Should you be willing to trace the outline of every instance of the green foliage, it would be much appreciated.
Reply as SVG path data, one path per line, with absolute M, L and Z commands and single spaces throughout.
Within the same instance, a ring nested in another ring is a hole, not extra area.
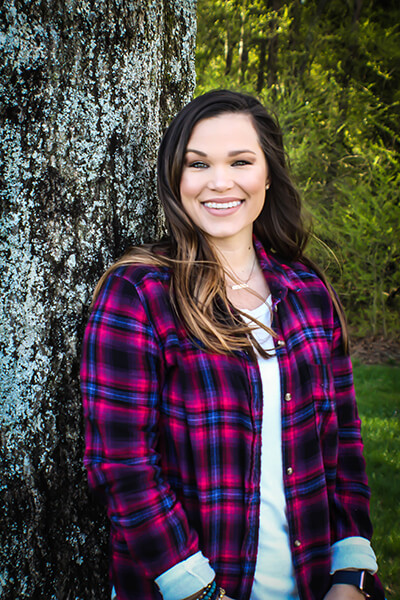
M 384 585 L 388 600 L 400 600 L 400 505 L 398 500 L 400 493 L 400 448 L 398 442 L 400 435 L 400 367 L 359 365 L 354 368 L 354 375 L 360 415 L 362 422 L 362 431 L 369 483 L 371 488 L 371 516 L 374 527 L 373 545 L 378 559 L 380 577 Z
M 353 330 L 360 334 L 394 335 L 400 331 L 400 274 L 398 265 L 400 258 L 400 196 L 399 122 L 400 104 L 400 36 L 397 24 L 400 20 L 400 5 L 396 2 L 354 2 L 314 0 L 198 0 L 197 94 L 218 87 L 244 90 L 256 95 L 279 115 L 293 172 L 313 219 L 316 238 L 320 240 L 311 244 L 310 253 L 328 272 L 343 301 Z

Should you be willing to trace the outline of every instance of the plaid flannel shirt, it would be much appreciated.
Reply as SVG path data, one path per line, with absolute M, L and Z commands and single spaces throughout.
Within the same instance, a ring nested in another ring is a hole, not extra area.
M 257 554 L 260 495 L 260 459 L 263 398 L 258 364 L 242 351 L 230 356 L 213 354 L 191 339 L 172 309 L 169 298 L 169 269 L 135 264 L 118 268 L 109 276 L 95 304 L 85 332 L 81 376 L 86 428 L 85 462 L 90 485 L 106 502 L 110 524 L 111 546 L 110 575 L 120 600 L 159 600 L 161 596 L 153 579 L 200 549 L 217 573 L 217 582 L 233 599 L 248 600 L 251 590 Z M 255 241 L 258 257 L 272 295 L 274 313 L 273 326 L 278 335 L 276 346 L 281 378 L 283 475 L 291 551 L 299 593 L 301 600 L 321 600 L 330 586 L 330 548 L 334 542 L 353 535 L 370 539 L 369 497 L 350 360 L 343 352 L 341 328 L 326 287 L 317 276 L 302 264 L 285 264 Z

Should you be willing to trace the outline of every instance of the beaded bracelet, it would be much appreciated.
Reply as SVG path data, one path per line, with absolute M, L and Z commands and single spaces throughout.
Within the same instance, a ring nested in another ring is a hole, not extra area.
M 225 591 L 223 588 L 217 588 L 216 587 L 215 592 L 211 597 L 210 600 L 222 600 L 224 597 L 226 592 Z
M 206 595 L 205 595 L 203 600 L 211 600 L 212 596 L 213 598 L 214 593 L 217 588 L 215 580 L 214 580 L 211 585 L 211 587 Z
M 211 600 L 213 594 L 217 588 L 216 584 L 215 579 L 206 586 L 200 595 L 195 599 L 198 600 Z
M 222 588 L 218 588 L 215 579 L 204 588 L 200 595 L 195 600 L 222 600 L 227 592 Z

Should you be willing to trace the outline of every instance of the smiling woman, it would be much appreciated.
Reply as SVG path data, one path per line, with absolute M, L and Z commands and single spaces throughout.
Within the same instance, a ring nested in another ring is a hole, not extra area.
M 203 120 L 196 125 L 189 140 L 180 185 L 180 190 L 182 205 L 197 227 L 206 233 L 210 240 L 216 248 L 229 246 L 238 248 L 251 246 L 253 224 L 261 212 L 264 204 L 266 188 L 268 184 L 268 166 L 255 129 L 249 115 L 225 113 L 219 116 Z
M 245 279 L 246 285 L 238 283 L 228 286 L 227 296 L 237 307 L 254 309 L 268 297 L 268 288 L 260 267 L 255 268 L 256 257 L 252 242 L 253 224 L 260 214 L 264 205 L 269 179 L 268 165 L 250 116 L 239 113 L 227 113 L 200 121 L 194 128 L 188 143 L 180 184 L 180 193 L 182 205 L 188 215 L 199 229 L 204 232 L 225 269 L 228 282 Z M 248 294 L 249 287 L 258 295 Z
M 360 430 L 341 306 L 323 274 L 304 254 L 308 234 L 301 219 L 301 201 L 288 173 L 280 128 L 256 98 L 222 89 L 196 98 L 177 115 L 162 139 L 158 160 L 158 189 L 170 233 L 166 240 L 131 250 L 106 272 L 95 289 L 93 309 L 85 334 L 81 374 L 86 426 L 85 462 L 90 484 L 107 504 L 111 533 L 111 580 L 117 600 L 211 600 L 232 598 L 236 600 L 362 600 L 364 594 L 383 600 L 375 556 L 370 544 L 369 493 L 365 472 Z

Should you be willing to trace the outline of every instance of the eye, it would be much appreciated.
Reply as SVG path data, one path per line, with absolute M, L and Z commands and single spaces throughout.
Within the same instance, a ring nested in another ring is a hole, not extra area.
M 244 159 L 239 159 L 241 160 L 237 160 L 231 165 L 234 166 L 241 166 L 249 165 L 253 164 L 249 161 Z
M 201 161 L 194 161 L 187 164 L 188 167 L 198 169 L 202 169 L 207 168 L 208 165 L 205 163 Z

